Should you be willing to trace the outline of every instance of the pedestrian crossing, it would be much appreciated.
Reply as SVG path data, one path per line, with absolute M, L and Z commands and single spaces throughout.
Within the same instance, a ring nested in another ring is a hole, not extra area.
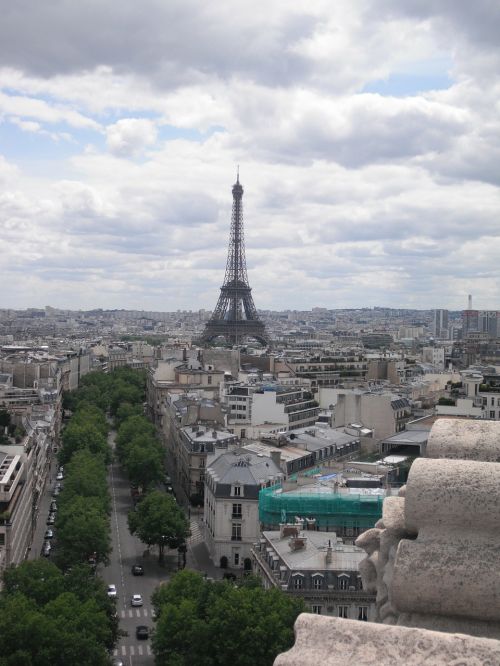
M 135 656 L 152 656 L 152 651 L 150 645 L 140 645 L 124 645 L 120 646 L 114 650 L 113 656 L 118 657 L 118 656 L 125 657 L 129 655 L 132 657 Z
M 125 609 L 121 610 L 119 614 L 122 619 L 129 618 L 146 618 L 150 617 L 150 618 L 154 619 L 153 614 L 153 610 L 146 608 L 131 608 L 129 609 Z
M 190 527 L 191 535 L 188 539 L 188 544 L 191 546 L 195 545 L 204 541 L 204 538 L 201 526 L 196 519 L 190 519 Z

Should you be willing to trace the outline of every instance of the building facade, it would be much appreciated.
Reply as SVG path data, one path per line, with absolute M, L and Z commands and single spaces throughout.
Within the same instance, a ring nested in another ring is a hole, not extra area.
M 205 540 L 212 559 L 217 566 L 251 569 L 251 548 L 258 539 L 260 534 L 259 511 L 259 490 L 279 484 L 283 475 L 278 465 L 269 457 L 250 453 L 241 448 L 222 454 L 209 465 L 206 472 L 204 514 Z
M 266 588 L 276 587 L 286 593 L 302 598 L 313 613 L 366 621 L 375 619 L 375 595 L 364 590 L 358 564 L 363 560 L 363 550 L 353 545 L 346 545 L 331 532 L 302 531 L 300 524 L 282 524 L 279 531 L 264 531 L 261 538 L 252 549 L 253 571 L 260 576 Z

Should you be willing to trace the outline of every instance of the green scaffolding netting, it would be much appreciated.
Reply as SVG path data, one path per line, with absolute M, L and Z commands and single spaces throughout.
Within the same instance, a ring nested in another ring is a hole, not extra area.
M 290 491 L 286 492 L 280 492 L 280 488 L 273 487 L 262 489 L 259 494 L 259 520 L 266 528 L 277 527 L 280 523 L 289 522 L 294 522 L 296 516 L 305 519 L 315 519 L 317 529 L 324 530 L 331 530 L 338 527 L 367 529 L 373 527 L 382 514 L 383 496 L 374 495 L 351 494 L 320 492 L 313 492 L 303 493 Z

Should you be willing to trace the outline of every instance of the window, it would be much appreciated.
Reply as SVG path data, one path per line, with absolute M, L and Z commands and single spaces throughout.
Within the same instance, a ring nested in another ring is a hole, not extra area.
M 232 537 L 231 537 L 233 541 L 241 541 L 241 524 L 235 523 L 232 526 Z
M 211 385 L 212 383 L 212 376 L 210 375 L 208 375 L 208 384 Z
M 360 606 L 358 609 L 358 620 L 364 621 L 368 621 L 368 607 L 366 606 Z
M 241 496 L 241 486 L 234 486 L 233 489 L 233 495 L 236 496 Z
M 349 578 L 346 576 L 340 576 L 338 580 L 338 589 L 343 590 L 347 590 L 348 588 L 349 582 Z
M 495 411 L 493 410 L 489 412 L 489 415 L 490 419 L 495 419 Z
M 363 584 L 361 576 L 360 578 L 359 576 L 357 582 L 358 586 L 358 590 L 363 590 Z
M 205 458 L 200 458 L 199 461 L 199 466 L 200 468 L 204 468 L 205 466 L 205 462 L 206 464 Z
M 315 614 L 321 614 L 322 612 L 322 606 L 318 605 L 313 605 L 312 608 L 312 613 Z
M 235 552 L 233 558 L 235 567 L 239 565 L 240 555 L 238 552 Z
M 348 614 L 349 607 L 347 606 L 338 606 L 338 617 L 343 618 L 348 618 L 349 616 L 349 612 Z
M 242 516 L 242 505 L 239 503 L 232 505 L 232 517 L 235 518 L 241 518 Z
M 298 590 L 302 589 L 303 585 L 303 581 L 302 577 L 298 576 L 295 576 L 293 581 L 293 585 L 294 589 Z
M 321 577 L 317 576 L 313 578 L 313 586 L 315 590 L 319 590 L 322 589 L 322 581 Z

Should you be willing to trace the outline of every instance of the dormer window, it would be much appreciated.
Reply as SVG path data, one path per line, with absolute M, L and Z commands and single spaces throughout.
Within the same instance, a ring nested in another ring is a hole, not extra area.
M 240 485 L 234 485 L 233 488 L 233 496 L 239 497 L 242 496 L 242 489 Z

